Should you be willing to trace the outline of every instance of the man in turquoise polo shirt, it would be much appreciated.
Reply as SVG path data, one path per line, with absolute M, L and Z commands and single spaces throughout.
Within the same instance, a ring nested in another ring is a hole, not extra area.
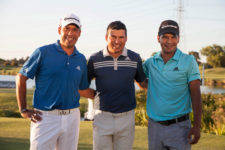
M 179 40 L 179 26 L 174 20 L 165 20 L 160 24 L 158 35 L 158 41 L 161 46 L 161 51 L 157 53 L 152 57 L 146 60 L 143 65 L 144 71 L 148 79 L 143 87 L 148 87 L 147 100 L 147 113 L 149 117 L 148 134 L 149 150 L 165 150 L 170 149 L 183 150 L 187 150 L 191 149 L 191 144 L 196 144 L 200 137 L 201 110 L 200 77 L 198 66 L 193 56 L 182 53 L 177 47 Z M 194 124 L 191 129 L 191 123 L 189 119 L 189 114 L 192 110 L 193 107 L 194 120 Z

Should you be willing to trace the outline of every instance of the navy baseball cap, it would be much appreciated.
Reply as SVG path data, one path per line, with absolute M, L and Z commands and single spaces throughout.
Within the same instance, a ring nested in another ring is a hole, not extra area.
M 160 24 L 160 25 L 158 33 L 159 36 L 166 33 L 170 33 L 176 35 L 180 36 L 179 35 L 179 27 L 177 23 L 178 22 L 176 22 L 172 20 L 166 20 L 164 21 Z

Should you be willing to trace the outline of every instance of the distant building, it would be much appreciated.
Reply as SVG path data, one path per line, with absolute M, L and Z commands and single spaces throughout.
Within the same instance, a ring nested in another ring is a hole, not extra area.
M 0 88 L 16 88 L 16 86 L 15 81 L 0 81 Z

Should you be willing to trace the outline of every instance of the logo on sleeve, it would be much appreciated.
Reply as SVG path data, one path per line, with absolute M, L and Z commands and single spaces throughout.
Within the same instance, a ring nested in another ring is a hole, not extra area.
M 26 74 L 28 72 L 28 68 L 24 68 L 23 70 Z

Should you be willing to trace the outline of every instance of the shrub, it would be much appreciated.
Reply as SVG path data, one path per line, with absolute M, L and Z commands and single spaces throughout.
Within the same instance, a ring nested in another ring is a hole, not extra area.
M 146 100 L 147 92 L 143 90 L 140 90 L 136 92 L 136 99 L 137 105 L 135 111 L 135 124 L 138 125 L 143 126 L 147 126 L 148 122 L 148 119 L 146 111 Z
M 208 93 L 210 94 L 202 94 L 202 111 L 201 130 L 202 132 L 211 133 L 219 135 L 225 135 L 225 94 L 212 94 Z M 138 125 L 143 126 L 147 126 L 148 118 L 146 112 L 146 100 L 147 92 L 142 90 L 141 90 L 136 92 L 136 96 L 137 106 L 135 112 L 135 124 Z M 193 113 L 190 113 L 190 118 L 193 124 Z

